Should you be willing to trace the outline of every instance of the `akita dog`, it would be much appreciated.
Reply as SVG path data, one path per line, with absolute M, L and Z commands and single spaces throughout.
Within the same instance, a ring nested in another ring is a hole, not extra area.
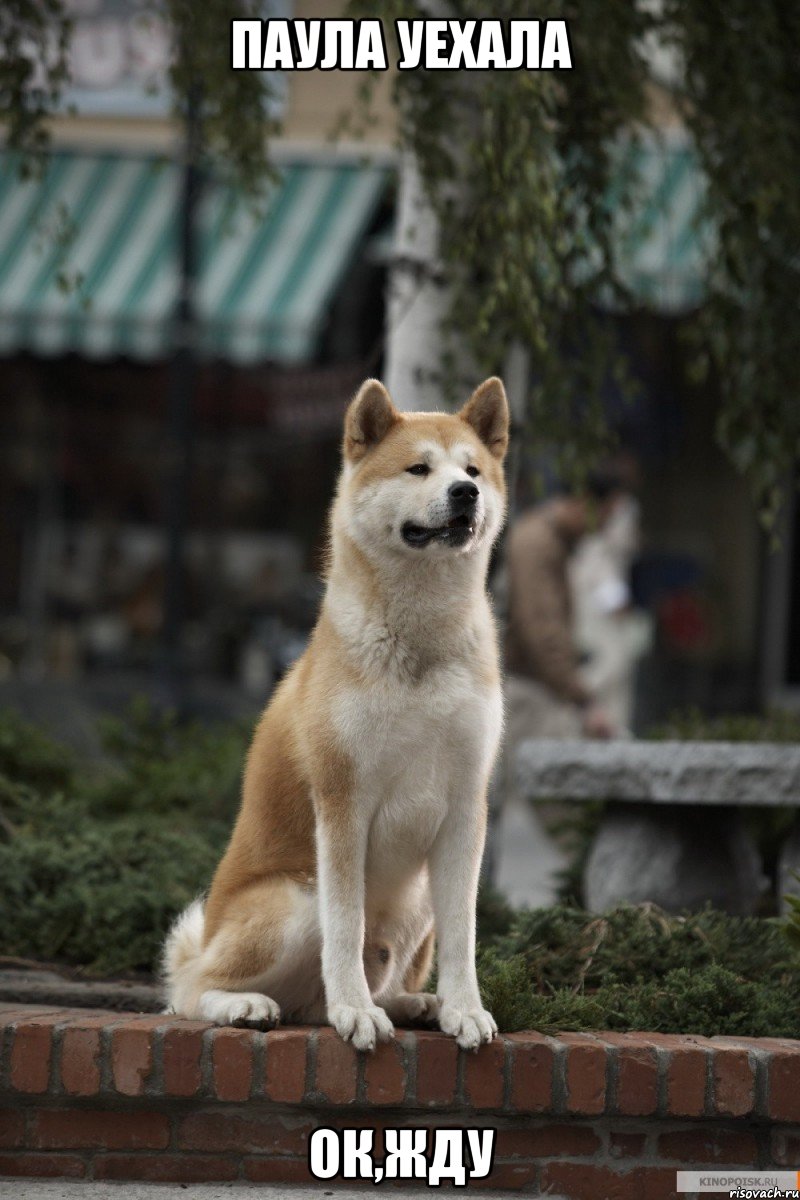
M 502 382 L 494 377 L 483 383 L 457 415 L 399 412 L 380 381 L 365 381 L 345 417 L 342 471 L 331 515 L 327 585 L 319 619 L 307 650 L 280 684 L 256 728 L 246 765 L 240 814 L 205 903 L 197 901 L 178 918 L 167 939 L 163 961 L 169 1004 L 179 1014 L 223 1024 L 270 1026 L 282 1016 L 299 1022 L 327 1022 L 361 1051 L 393 1036 L 393 1022 L 435 1021 L 465 1049 L 493 1039 L 497 1025 L 481 1003 L 475 969 L 475 904 L 485 830 L 487 785 L 501 734 L 502 703 L 496 634 L 485 587 L 489 555 L 505 515 L 504 459 L 508 442 L 508 407 Z M 433 957 L 434 931 L 438 948 L 438 996 L 424 992 Z

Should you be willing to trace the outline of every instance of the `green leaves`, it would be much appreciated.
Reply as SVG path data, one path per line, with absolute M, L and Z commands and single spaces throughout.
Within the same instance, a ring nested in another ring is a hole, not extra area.
M 5 143 L 8 149 L 21 153 L 24 173 L 29 173 L 37 168 L 37 161 L 50 143 L 44 121 L 57 108 L 67 76 L 67 47 L 71 26 L 60 0 L 5 0 L 0 7 L 0 121 L 4 125 Z
M 748 481 L 765 527 L 773 528 L 800 449 L 800 423 L 796 363 L 799 315 L 797 301 L 800 290 L 800 195 L 796 186 L 800 171 L 800 91 L 797 68 L 797 47 L 800 43 L 800 10 L 787 0 L 771 0 L 759 4 L 672 0 L 664 8 L 664 33 L 676 45 L 686 63 L 685 118 L 694 137 L 708 185 L 707 211 L 717 231 L 718 248 L 709 283 L 709 297 L 699 316 L 695 340 L 700 352 L 709 354 L 722 392 L 716 432 L 721 445 Z
M 190 0 L 165 0 L 166 13 L 172 27 L 176 50 L 170 70 L 174 106 L 179 116 L 185 114 L 193 93 L 198 96 L 204 148 L 217 171 L 237 184 L 253 197 L 261 195 L 275 174 L 269 156 L 269 140 L 279 127 L 271 103 L 276 97 L 274 82 L 267 72 L 231 71 L 228 39 L 231 20 L 235 18 L 262 18 L 263 7 L 259 0 L 203 0 L 202 5 Z
M 652 22 L 637 6 L 621 2 L 598 9 L 552 1 L 537 9 L 537 17 L 569 17 L 575 67 L 568 75 L 547 71 L 398 72 L 394 83 L 403 144 L 414 152 L 441 230 L 441 254 L 451 294 L 450 313 L 444 324 L 440 380 L 445 397 L 455 399 L 467 383 L 459 375 L 465 358 L 486 374 L 502 371 L 510 345 L 518 341 L 532 352 L 532 381 L 526 421 L 527 445 L 551 450 L 566 477 L 577 481 L 611 440 L 598 396 L 618 356 L 609 325 L 594 307 L 600 280 L 615 280 L 607 198 L 614 170 L 610 150 L 618 134 L 645 115 L 645 69 L 639 43 Z M 386 1 L 380 7 L 382 19 L 429 16 L 424 4 Z M 461 20 L 486 16 L 477 0 L 461 0 L 448 6 L 448 15 Z M 595 265 L 580 278 L 575 269 L 576 247 L 589 243 L 595 248 Z M 495 18 L 530 16 L 518 0 L 506 0 L 491 11 Z M 351 4 L 353 15 L 366 14 L 366 5 Z
M 178 724 L 171 716 L 161 716 L 141 700 L 122 718 L 104 720 L 102 732 L 107 759 L 99 764 L 76 763 L 69 753 L 9 712 L 0 717 L 0 953 L 34 956 L 81 966 L 90 974 L 154 970 L 168 923 L 188 902 L 207 887 L 227 841 L 238 798 L 238 786 L 248 733 L 240 726 L 212 728 Z
M 62 961 L 92 974 L 155 970 L 165 931 L 176 914 L 207 887 L 226 842 L 236 806 L 236 780 L 243 758 L 247 732 L 243 728 L 182 726 L 139 702 L 125 717 L 103 723 L 107 761 L 99 766 L 78 762 L 44 735 L 7 712 L 0 720 L 0 953 Z M 800 900 L 792 900 L 789 920 L 736 918 L 712 911 L 672 918 L 651 906 L 626 907 L 598 916 L 571 905 L 515 913 L 498 895 L 484 888 L 478 901 L 479 973 L 483 997 L 503 1029 L 642 1029 L 709 1034 L 799 1036 L 800 1020 Z
M 458 377 L 459 343 L 486 373 L 501 371 L 509 346 L 517 340 L 531 351 L 533 375 L 527 410 L 527 444 L 538 452 L 546 447 L 566 479 L 579 483 L 593 459 L 606 450 L 610 436 L 599 394 L 621 362 L 610 325 L 597 310 L 598 297 L 623 310 L 628 299 L 618 277 L 611 215 L 629 204 L 632 180 L 620 179 L 615 169 L 615 146 L 648 119 L 652 100 L 664 106 L 652 84 L 645 48 L 649 37 L 676 51 L 686 68 L 684 87 L 666 102 L 681 111 L 694 139 L 707 186 L 706 218 L 717 234 L 705 305 L 688 320 L 696 358 L 689 368 L 696 378 L 703 369 L 719 393 L 716 439 L 747 480 L 765 526 L 772 529 L 793 467 L 800 456 L 800 417 L 795 360 L 800 328 L 800 136 L 800 74 L 797 69 L 800 8 L 790 1 L 669 0 L 659 7 L 612 0 L 601 5 L 548 0 L 535 15 L 569 18 L 574 64 L 571 72 L 397 72 L 395 86 L 403 143 L 413 150 L 442 229 L 442 255 L 451 291 L 450 315 L 443 331 L 441 382 L 460 394 L 466 382 Z M 422 0 L 386 0 L 378 7 L 383 19 L 430 16 Z M 458 0 L 446 6 L 446 15 L 461 20 L 486 16 L 478 0 Z M 505 0 L 491 9 L 493 18 L 529 17 L 521 0 Z M 375 6 L 354 0 L 352 14 L 375 16 Z M 632 391 L 623 371 L 623 395 Z
M 504 1030 L 532 1028 L 545 1032 L 568 1029 L 644 1030 L 719 1035 L 798 1037 L 800 1029 L 800 959 L 789 946 L 780 920 L 730 917 L 714 910 L 674 918 L 649 905 L 623 907 L 599 916 L 568 906 L 517 913 L 497 933 L 483 936 L 478 963 L 482 997 Z M 792 939 L 800 947 L 800 900 Z
M 784 932 L 789 942 L 796 951 L 800 951 L 800 895 L 787 894 L 784 898 L 789 910 L 784 923 Z M 791 875 L 800 884 L 800 872 L 794 871 Z

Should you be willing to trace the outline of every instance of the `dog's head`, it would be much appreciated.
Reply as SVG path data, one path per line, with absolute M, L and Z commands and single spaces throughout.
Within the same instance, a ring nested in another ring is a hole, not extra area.
M 350 405 L 345 420 L 343 453 L 344 467 L 338 497 L 348 533 L 371 558 L 387 554 L 417 557 L 468 555 L 493 542 L 501 527 L 505 510 L 505 485 L 502 466 L 508 445 L 509 411 L 503 384 L 498 378 L 487 379 L 457 414 L 401 412 L 395 408 L 384 386 L 377 380 L 366 380 Z

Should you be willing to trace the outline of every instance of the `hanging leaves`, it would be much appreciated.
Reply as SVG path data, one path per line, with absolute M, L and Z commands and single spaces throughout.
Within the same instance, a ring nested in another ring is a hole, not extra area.
M 535 16 L 569 20 L 573 65 L 572 71 L 398 71 L 393 75 L 402 142 L 414 151 L 442 229 L 441 261 L 451 286 L 451 311 L 443 339 L 443 378 L 457 377 L 462 347 L 485 372 L 501 369 L 507 349 L 516 339 L 530 349 L 534 374 L 526 419 L 531 440 L 554 447 L 564 473 L 575 479 L 609 441 L 601 394 L 609 380 L 630 387 L 609 323 L 598 308 L 598 297 L 624 307 L 627 298 L 615 260 L 613 216 L 629 200 L 630 181 L 619 177 L 614 146 L 646 119 L 649 103 L 648 37 L 676 48 L 686 68 L 680 98 L 707 183 L 705 214 L 717 237 L 704 305 L 695 324 L 695 369 L 712 369 L 720 390 L 717 430 L 720 443 L 749 482 L 765 523 L 772 526 L 800 449 L 800 406 L 796 393 L 800 271 L 800 9 L 792 0 L 665 0 L 659 4 L 637 4 L 629 0 L 541 0 Z M 262 73 L 230 71 L 226 32 L 232 17 L 261 16 L 260 0 L 164 0 L 178 50 L 170 73 L 176 112 L 183 113 L 198 79 L 202 85 L 205 143 L 238 182 L 254 193 L 269 176 L 269 78 Z M 61 0 L 8 0 L 0 9 L 0 111 L 10 147 L 35 154 L 46 145 L 45 119 L 56 107 L 66 78 L 69 25 Z M 391 42 L 391 19 L 447 16 L 457 20 L 482 19 L 487 13 L 478 0 L 432 5 L 430 0 L 352 0 L 348 15 L 383 18 Z M 531 17 L 522 0 L 497 0 L 492 18 Z

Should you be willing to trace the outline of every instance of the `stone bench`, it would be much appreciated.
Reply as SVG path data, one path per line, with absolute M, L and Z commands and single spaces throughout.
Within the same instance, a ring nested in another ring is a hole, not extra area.
M 707 903 L 736 914 L 753 914 L 767 884 L 758 850 L 742 818 L 742 807 L 800 807 L 800 746 L 761 743 L 527 740 L 520 745 L 516 764 L 519 782 L 526 796 L 539 801 L 608 802 L 588 858 L 584 878 L 584 899 L 589 909 L 600 912 L 621 902 L 653 902 L 671 912 L 697 908 Z M 800 891 L 791 873 L 800 867 L 800 826 L 796 825 L 783 847 L 779 864 L 779 893 Z

